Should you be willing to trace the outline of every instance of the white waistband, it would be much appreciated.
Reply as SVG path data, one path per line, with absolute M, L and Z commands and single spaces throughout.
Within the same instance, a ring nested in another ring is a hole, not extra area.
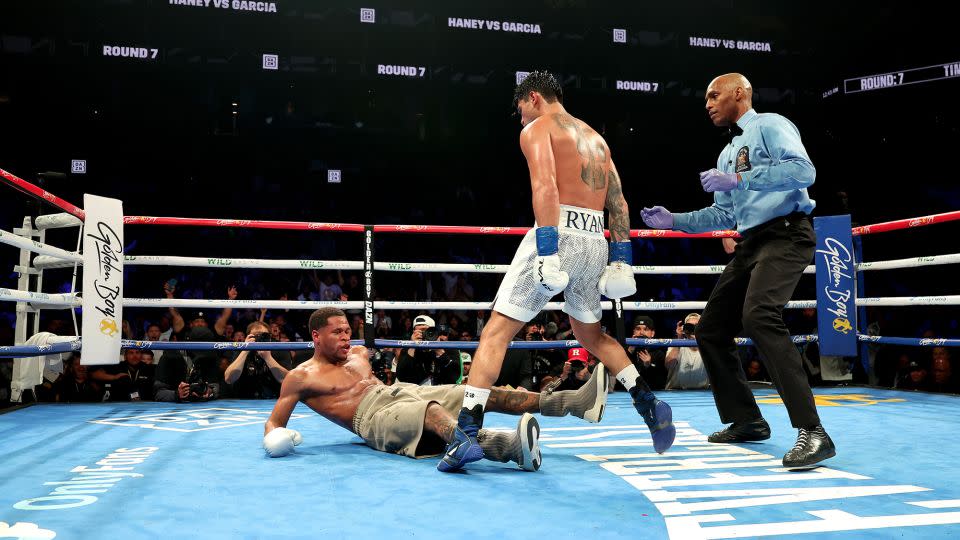
M 560 205 L 560 214 L 558 228 L 560 232 L 603 237 L 605 228 L 603 211 L 595 210 L 573 206 L 564 205 Z

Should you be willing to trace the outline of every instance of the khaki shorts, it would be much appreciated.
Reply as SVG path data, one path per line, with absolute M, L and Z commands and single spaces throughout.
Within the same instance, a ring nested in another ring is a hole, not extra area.
M 423 430 L 426 409 L 430 403 L 437 403 L 456 418 L 462 405 L 464 390 L 463 385 L 422 386 L 399 382 L 389 386 L 377 386 L 368 391 L 360 403 L 353 419 L 353 430 L 369 446 L 377 450 L 415 458 L 439 455 L 447 445 L 439 436 Z

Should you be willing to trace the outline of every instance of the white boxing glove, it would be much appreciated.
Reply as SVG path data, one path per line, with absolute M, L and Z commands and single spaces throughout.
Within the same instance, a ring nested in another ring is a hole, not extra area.
M 285 430 L 290 437 L 295 446 L 299 446 L 302 442 L 303 439 L 301 434 L 297 431 L 292 429 L 286 428 L 275 428 L 277 429 L 281 429 Z
M 637 291 L 635 278 L 633 272 L 632 266 L 626 264 L 618 261 L 610 264 L 606 267 L 599 281 L 599 289 L 602 295 L 611 299 L 620 299 L 634 294 Z
M 538 227 L 536 230 L 537 256 L 534 262 L 534 275 L 539 292 L 551 297 L 564 290 L 569 282 L 569 275 L 561 269 L 561 263 L 558 253 L 558 244 L 559 236 L 557 227 Z
M 632 266 L 632 247 L 629 241 L 611 243 L 610 254 L 610 261 L 600 278 L 598 287 L 602 295 L 611 299 L 620 299 L 632 295 L 636 292 L 636 283 Z
M 274 458 L 286 456 L 293 452 L 295 444 L 295 437 L 301 437 L 296 431 L 283 428 L 275 428 L 265 435 L 263 439 L 263 446 L 267 455 Z

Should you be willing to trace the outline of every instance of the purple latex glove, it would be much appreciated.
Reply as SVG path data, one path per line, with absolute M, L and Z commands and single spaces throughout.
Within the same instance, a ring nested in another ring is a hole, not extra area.
M 652 208 L 643 208 L 641 211 L 641 217 L 644 223 L 649 227 L 655 229 L 672 229 L 674 224 L 673 214 L 661 206 L 656 206 Z
M 724 192 L 737 189 L 738 185 L 738 175 L 735 173 L 722 173 L 716 169 L 713 169 L 700 173 L 700 180 L 705 192 Z

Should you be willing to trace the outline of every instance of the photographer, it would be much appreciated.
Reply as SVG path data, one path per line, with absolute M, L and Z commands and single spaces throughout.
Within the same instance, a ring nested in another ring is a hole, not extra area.
M 626 353 L 651 388 L 655 390 L 664 389 L 667 378 L 667 371 L 665 359 L 665 351 L 659 348 L 651 349 L 635 346 L 628 346 Z M 634 324 L 631 338 L 654 339 L 656 334 L 654 323 L 650 316 L 640 315 L 634 318 Z
M 219 398 L 220 378 L 216 354 L 212 351 L 191 351 L 189 355 L 182 351 L 173 350 L 166 352 L 160 360 L 156 370 L 156 377 L 153 388 L 154 400 L 168 402 L 200 402 Z M 197 326 L 189 330 L 186 334 L 187 341 L 204 342 L 217 341 L 212 331 L 204 326 Z
M 593 369 L 597 363 L 597 359 L 591 355 L 585 348 L 572 348 L 568 350 L 568 358 L 564 365 L 561 373 L 559 377 L 559 384 L 555 380 L 553 391 L 572 390 L 577 390 L 584 385 L 591 375 Z
M 269 398 L 275 398 L 279 395 L 280 385 L 293 364 L 290 355 L 287 351 L 278 351 L 276 359 L 271 351 L 252 351 L 244 350 L 239 352 L 235 358 L 226 369 L 223 374 L 225 383 L 232 386 L 232 395 L 239 398 L 250 398 L 254 399 Z M 246 343 L 261 342 L 275 342 L 270 333 L 270 327 L 258 321 L 250 324 L 247 328 Z
M 501 371 L 493 386 L 511 387 L 516 389 L 535 390 L 533 380 L 534 350 L 509 348 L 505 353 Z M 538 322 L 528 322 L 513 339 L 527 341 L 543 341 L 543 327 Z
M 431 385 L 454 384 L 460 379 L 461 371 L 459 351 L 442 349 L 425 349 L 407 348 L 402 350 L 397 360 L 397 365 L 395 377 L 397 381 L 427 386 Z M 447 335 L 438 331 L 434 319 L 426 315 L 418 315 L 413 321 L 412 341 L 447 341 Z
M 709 387 L 709 382 L 706 370 L 698 347 L 669 347 L 665 358 L 668 371 L 666 390 L 681 389 L 704 389 Z M 684 320 L 677 323 L 676 334 L 678 339 L 695 339 L 697 325 L 700 320 L 700 314 L 692 313 L 686 316 Z

